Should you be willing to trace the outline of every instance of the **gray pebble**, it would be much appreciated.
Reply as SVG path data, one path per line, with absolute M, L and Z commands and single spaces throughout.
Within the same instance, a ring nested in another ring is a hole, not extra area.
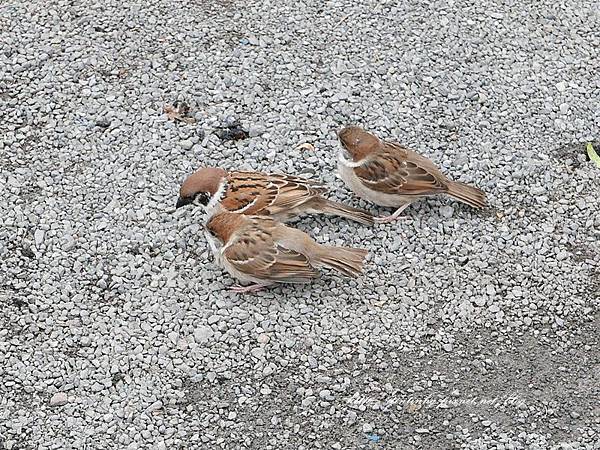
M 68 397 L 66 393 L 62 392 L 58 392 L 54 394 L 53 395 L 50 400 L 49 405 L 53 407 L 66 405 L 68 402 Z
M 203 2 L 78 2 L 3 2 L 1 15 L 0 146 L 0 448 L 78 448 L 281 448 L 394 448 L 596 448 L 595 385 L 580 375 L 594 372 L 594 300 L 600 203 L 600 178 L 584 154 L 586 142 L 597 139 L 600 87 L 597 82 L 597 15 L 592 1 L 568 9 L 551 2 L 492 2 L 466 7 L 464 2 L 322 2 L 318 4 Z M 365 275 L 350 279 L 327 269 L 310 285 L 286 285 L 243 296 L 228 290 L 237 283 L 215 261 L 203 235 L 203 208 L 187 205 L 171 215 L 182 179 L 200 166 L 303 174 L 327 185 L 325 196 L 382 216 L 394 210 L 365 202 L 334 177 L 339 146 L 335 131 L 348 124 L 358 124 L 429 157 L 450 179 L 474 184 L 486 192 L 490 206 L 480 211 L 443 196 L 417 200 L 406 211 L 407 220 L 367 227 L 342 218 L 312 213 L 290 223 L 325 244 L 367 248 Z M 532 367 L 545 367 L 524 405 L 429 407 L 424 399 L 500 398 Z M 169 121 L 164 106 L 187 103 L 195 123 Z M 221 141 L 218 130 L 239 123 L 249 132 L 248 139 Z M 569 406 L 564 412 L 549 396 L 557 379 Z M 486 382 L 502 377 L 502 386 Z M 308 141 L 314 148 L 296 149 Z

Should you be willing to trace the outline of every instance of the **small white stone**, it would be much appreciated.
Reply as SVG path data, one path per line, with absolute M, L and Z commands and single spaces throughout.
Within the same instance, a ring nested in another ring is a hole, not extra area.
M 39 229 L 35 231 L 34 236 L 36 247 L 40 247 L 43 244 L 45 235 L 45 231 L 40 229 Z
M 190 150 L 193 146 L 193 142 L 190 140 L 183 140 L 179 142 L 179 145 L 185 150 Z
M 258 125 L 253 125 L 255 126 L 250 126 L 248 133 L 250 138 L 251 138 L 259 136 L 264 133 L 264 129 L 263 127 Z
M 257 341 L 262 344 L 265 344 L 269 342 L 270 340 L 269 334 L 263 333 L 257 337 Z
M 440 215 L 444 218 L 448 219 L 452 217 L 454 213 L 454 209 L 452 206 L 448 205 L 440 207 L 439 212 L 440 210 Z
M 62 246 L 63 250 L 65 251 L 69 251 L 73 249 L 76 245 L 76 243 L 72 236 L 68 235 L 64 237 L 64 241 L 65 240 Z
M 204 343 L 208 342 L 213 335 L 214 333 L 212 329 L 210 327 L 206 326 L 199 326 L 194 332 L 194 339 L 196 343 Z
M 68 403 L 68 397 L 66 393 L 62 392 L 57 392 L 51 397 L 50 402 L 50 406 L 62 406 Z
M 487 11 L 486 14 L 490 17 L 498 20 L 503 18 L 504 16 L 502 13 L 490 11 Z

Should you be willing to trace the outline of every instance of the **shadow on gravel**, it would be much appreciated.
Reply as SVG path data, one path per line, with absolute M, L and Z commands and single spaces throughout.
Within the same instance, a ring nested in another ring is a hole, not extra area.
M 306 388 L 305 368 L 297 362 L 265 378 L 266 387 L 249 380 L 244 368 L 228 370 L 226 376 L 216 375 L 210 380 L 205 376 L 184 382 L 185 397 L 176 407 L 184 414 L 211 422 L 210 434 L 216 435 L 235 429 L 235 440 L 253 434 L 252 447 L 261 447 L 286 423 L 286 428 L 300 430 L 292 439 L 311 445 L 311 438 L 323 432 L 323 422 L 311 419 L 330 412 L 327 428 L 333 431 L 323 443 L 341 441 L 344 448 L 365 448 L 369 437 L 361 424 L 373 424 L 374 432 L 380 423 L 387 422 L 385 433 L 379 436 L 383 445 L 391 446 L 410 441 L 416 432 L 421 440 L 413 448 L 436 448 L 442 443 L 448 448 L 461 445 L 465 437 L 459 430 L 461 424 L 468 423 L 471 438 L 509 430 L 527 431 L 530 421 L 537 422 L 540 432 L 550 433 L 550 442 L 569 441 L 578 437 L 579 430 L 585 429 L 587 418 L 599 416 L 600 394 L 592 394 L 598 382 L 599 356 L 593 350 L 598 343 L 599 316 L 592 320 L 577 324 L 580 338 L 568 352 L 558 353 L 549 348 L 548 341 L 563 341 L 568 334 L 548 328 L 537 334 L 520 332 L 499 345 L 496 334 L 488 331 L 474 335 L 466 334 L 457 338 L 460 344 L 459 358 L 451 358 L 444 352 L 422 355 L 398 352 L 399 364 L 392 365 L 388 359 L 373 360 L 365 365 L 353 355 L 329 368 L 315 367 L 311 376 L 315 383 Z M 216 396 L 219 400 L 218 410 L 207 410 Z M 310 349 L 299 348 L 297 352 L 311 356 Z M 394 354 L 395 348 L 385 348 L 384 354 Z M 250 434 L 251 428 L 260 432 Z

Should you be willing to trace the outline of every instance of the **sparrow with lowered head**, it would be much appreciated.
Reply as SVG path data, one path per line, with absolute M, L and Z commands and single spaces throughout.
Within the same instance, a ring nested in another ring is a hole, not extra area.
M 345 184 L 357 195 L 378 205 L 398 208 L 392 215 L 374 220 L 379 223 L 390 222 L 397 219 L 403 210 L 413 202 L 425 197 L 441 194 L 448 195 L 475 208 L 484 208 L 486 201 L 485 193 L 479 189 L 461 182 L 451 181 L 427 158 L 396 143 L 383 141 L 373 134 L 358 127 L 351 126 L 341 130 L 338 135 L 342 147 L 338 159 L 338 172 Z
M 289 175 L 242 171 L 228 172 L 220 168 L 204 167 L 189 176 L 182 184 L 176 208 L 189 204 L 199 204 L 206 208 L 209 218 L 218 212 L 225 211 L 250 215 L 268 215 L 279 221 L 285 222 L 305 213 L 323 213 L 341 216 L 369 225 L 373 224 L 373 217 L 368 212 L 326 199 L 321 195 L 327 190 L 322 184 L 308 179 Z
M 319 275 L 317 269 L 323 267 L 331 268 L 347 276 L 356 277 L 361 273 L 363 261 L 367 254 L 366 250 L 361 249 L 326 246 L 317 243 L 306 233 L 278 222 L 269 217 L 220 212 L 210 218 L 206 226 L 211 238 L 217 242 L 215 258 L 229 274 L 241 281 L 254 283 L 248 286 L 231 288 L 236 292 L 249 292 L 258 290 L 275 283 L 307 283 Z

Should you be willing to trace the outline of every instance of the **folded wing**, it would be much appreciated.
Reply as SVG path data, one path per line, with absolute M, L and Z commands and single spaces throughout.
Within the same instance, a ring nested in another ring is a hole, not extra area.
M 236 270 L 260 280 L 276 282 L 298 283 L 307 282 L 318 276 L 318 272 L 311 266 L 306 256 L 283 245 L 274 241 L 273 233 L 276 223 L 270 219 L 262 219 L 254 218 L 251 223 L 237 233 L 223 251 L 223 255 Z
M 371 189 L 389 194 L 418 195 L 447 192 L 448 188 L 446 177 L 439 171 L 431 161 L 397 144 L 387 143 L 382 149 L 366 158 L 364 163 L 354 169 L 356 174 L 366 186 Z
M 256 214 L 260 215 L 273 214 L 292 209 L 319 195 L 327 190 L 320 183 L 299 177 L 280 174 L 269 174 L 237 171 L 231 173 L 228 181 L 227 194 L 221 203 L 228 211 L 251 215 Z

